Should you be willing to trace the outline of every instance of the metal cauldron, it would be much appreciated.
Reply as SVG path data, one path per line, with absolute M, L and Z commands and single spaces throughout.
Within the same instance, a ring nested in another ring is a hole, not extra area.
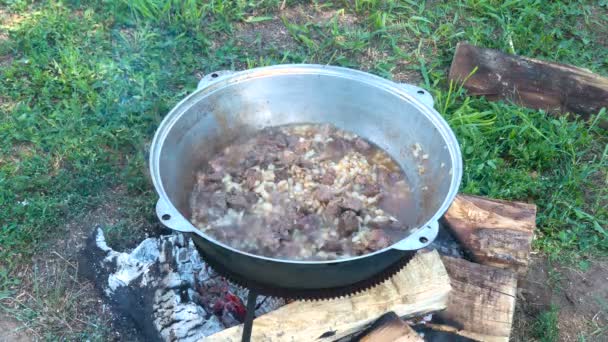
M 176 105 L 159 126 L 151 146 L 150 169 L 155 188 L 160 198 L 156 208 L 158 216 L 165 226 L 181 232 L 190 233 L 206 261 L 236 278 L 245 280 L 259 288 L 276 288 L 303 292 L 315 290 L 347 287 L 373 277 L 405 257 L 430 244 L 437 235 L 437 222 L 453 201 L 460 183 L 462 171 L 461 153 L 455 136 L 441 116 L 434 110 L 432 97 L 423 89 L 409 85 L 395 83 L 367 73 L 338 67 L 314 65 L 281 65 L 236 72 L 217 72 L 204 77 L 196 91 Z M 362 136 L 387 151 L 401 166 L 410 182 L 419 207 L 416 219 L 416 226 L 406 238 L 385 249 L 361 256 L 331 261 L 296 261 L 275 259 L 239 251 L 202 233 L 190 223 L 189 195 L 193 186 L 195 173 L 207 159 L 237 137 L 266 127 L 292 123 L 329 123 Z

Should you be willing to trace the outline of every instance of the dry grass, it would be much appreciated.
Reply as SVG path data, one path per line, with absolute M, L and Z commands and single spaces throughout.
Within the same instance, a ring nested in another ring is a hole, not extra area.
M 68 260 L 57 251 L 49 251 L 35 260 L 32 264 L 25 265 L 16 272 L 22 282 L 13 286 L 14 294 L 0 299 L 0 309 L 18 321 L 21 329 L 36 340 L 44 340 L 51 337 L 61 339 L 100 338 L 107 328 L 110 317 L 109 312 L 104 312 L 101 301 L 98 296 L 94 287 L 90 282 L 78 279 L 78 266 L 76 260 Z

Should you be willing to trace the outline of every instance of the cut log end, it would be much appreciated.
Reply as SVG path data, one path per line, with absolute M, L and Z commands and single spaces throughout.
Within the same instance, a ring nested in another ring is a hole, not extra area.
M 512 324 L 515 307 L 517 280 L 516 274 L 509 270 L 473 263 L 465 260 L 448 257 L 441 257 L 451 279 L 452 291 L 449 296 L 448 306 L 446 310 L 433 315 L 432 325 L 437 325 L 435 329 L 450 331 L 458 335 L 476 340 L 487 341 L 508 341 Z
M 527 271 L 532 242 L 534 234 L 536 215 L 536 206 L 532 204 L 494 200 L 473 196 L 458 195 L 444 217 L 444 222 L 471 256 L 474 261 L 487 265 L 514 270 L 520 275 L 524 275 Z

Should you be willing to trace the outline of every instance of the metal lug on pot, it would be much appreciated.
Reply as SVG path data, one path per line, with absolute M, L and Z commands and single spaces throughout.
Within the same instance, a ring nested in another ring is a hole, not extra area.
M 431 244 L 435 239 L 438 234 L 439 226 L 437 220 L 415 231 L 410 235 L 406 238 L 395 245 L 392 248 L 400 250 L 417 250 L 425 247 Z
M 159 219 L 162 223 L 164 225 L 171 229 L 183 232 L 194 232 L 195 228 L 178 211 L 163 201 L 163 199 L 159 199 L 156 205 L 156 212 Z
M 222 70 L 218 71 L 212 72 L 204 76 L 199 82 L 197 86 L 197 90 L 204 88 L 210 85 L 211 84 L 216 82 L 226 76 L 230 75 L 234 73 L 234 71 L 228 70 Z
M 410 84 L 406 84 L 404 83 L 399 85 L 412 96 L 431 108 L 433 108 L 434 104 L 434 100 L 430 93 L 426 90 L 422 88 Z

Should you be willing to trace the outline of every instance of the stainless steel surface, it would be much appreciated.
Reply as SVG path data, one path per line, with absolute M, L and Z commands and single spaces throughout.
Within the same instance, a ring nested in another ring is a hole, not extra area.
M 434 104 L 434 100 L 431 94 L 426 90 L 422 88 L 409 84 L 403 84 L 403 83 L 399 85 L 403 88 L 404 92 L 405 91 L 428 107 L 433 109 Z
M 437 221 L 447 209 L 457 193 L 462 171 L 461 155 L 456 138 L 446 123 L 432 107 L 432 98 L 428 92 L 415 86 L 399 84 L 359 71 L 336 67 L 313 65 L 282 65 L 237 72 L 216 72 L 202 79 L 197 90 L 178 104 L 164 119 L 157 131 L 151 147 L 150 164 L 152 179 L 160 198 L 157 207 L 157 214 L 164 224 L 175 230 L 192 233 L 200 248 L 204 249 L 215 258 L 224 258 L 226 263 L 257 263 L 256 267 L 283 266 L 298 264 L 314 273 L 314 266 L 344 264 L 352 261 L 370 269 L 359 269 L 362 275 L 372 272 L 384 264 L 366 263 L 364 259 L 375 255 L 382 256 L 386 263 L 393 261 L 400 255 L 396 251 L 416 250 L 430 244 L 437 234 Z M 418 211 L 413 220 L 417 228 L 412 230 L 410 236 L 383 250 L 362 256 L 332 261 L 302 261 L 282 260 L 249 254 L 234 249 L 202 233 L 189 222 L 190 211 L 188 200 L 194 181 L 194 172 L 214 153 L 237 137 L 252 133 L 265 127 L 292 123 L 329 123 L 362 136 L 385 150 L 400 164 L 412 186 L 414 195 L 418 200 Z M 268 278 L 281 278 L 293 271 L 286 268 L 285 272 L 268 270 Z M 234 272 L 251 272 L 251 265 L 242 265 Z
M 203 77 L 202 77 L 197 86 L 197 90 L 201 89 L 206 87 L 212 83 L 216 82 L 219 80 L 235 73 L 234 71 L 228 70 L 219 70 L 221 71 L 216 71 L 208 74 Z

